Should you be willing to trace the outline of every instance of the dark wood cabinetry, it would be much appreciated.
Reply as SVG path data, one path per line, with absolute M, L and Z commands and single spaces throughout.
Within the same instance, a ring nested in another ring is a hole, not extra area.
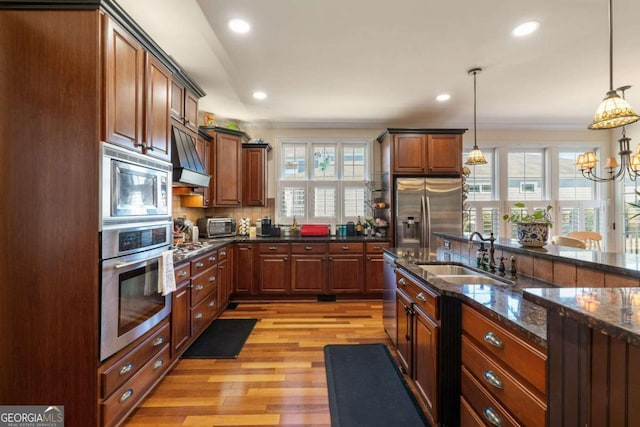
M 327 273 L 327 243 L 293 243 L 291 246 L 291 292 L 294 294 L 307 294 L 318 295 L 326 293 Z
M 362 243 L 329 243 L 328 282 L 328 292 L 332 294 L 347 293 L 362 293 L 364 290 L 364 248 Z
M 218 251 L 218 300 L 222 311 L 227 306 L 230 300 L 230 296 L 233 291 L 233 277 L 234 255 L 234 251 L 232 246 L 221 248 Z
M 198 132 L 198 127 L 197 123 L 198 119 L 198 103 L 199 99 L 193 92 L 188 89 L 180 82 L 173 78 L 170 83 L 170 114 L 173 119 L 180 124 L 185 126 L 189 131 Z
M 184 96 L 185 112 L 184 123 L 185 127 L 197 133 L 198 127 L 198 97 L 187 89 Z
M 459 175 L 462 170 L 462 136 L 458 134 L 399 134 L 393 136 L 393 172 L 399 174 L 410 174 L 431 176 L 446 175 Z
M 365 244 L 365 283 L 364 290 L 368 293 L 383 293 L 383 249 L 389 247 L 389 243 L 381 242 L 372 243 L 370 242 Z
M 185 349 L 191 335 L 190 326 L 190 279 L 191 275 L 190 270 L 190 264 L 188 262 L 175 267 L 176 286 L 176 290 L 172 295 L 172 308 L 171 315 L 172 337 L 172 355 L 174 357 Z
M 236 259 L 234 271 L 235 271 L 234 292 L 236 295 L 243 296 L 254 295 L 254 278 L 254 255 L 257 251 L 255 248 L 258 244 L 252 244 L 240 243 L 236 244 L 235 251 Z
M 242 206 L 266 206 L 267 174 L 267 154 L 270 148 L 269 144 L 242 144 L 243 166 L 242 191 Z
M 290 278 L 289 244 L 283 243 L 263 243 L 259 245 L 259 251 L 256 280 L 257 280 L 258 292 L 265 295 L 272 294 L 281 294 L 285 295 L 290 293 Z

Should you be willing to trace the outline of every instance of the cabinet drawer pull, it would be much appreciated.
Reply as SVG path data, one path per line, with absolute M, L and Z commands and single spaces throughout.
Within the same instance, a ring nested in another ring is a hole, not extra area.
M 213 300 L 209 302 L 208 306 L 210 307 L 214 307 L 216 304 L 215 300 Z
M 122 394 L 119 400 L 120 403 L 123 403 L 130 398 L 133 394 L 134 393 L 132 389 L 128 389 Z
M 153 369 L 155 370 L 161 367 L 164 363 L 163 359 L 159 359 L 155 361 L 153 365 Z
M 496 388 L 503 390 L 504 388 L 503 384 L 501 380 L 497 374 L 496 374 L 491 370 L 487 370 L 483 375 L 485 379 L 488 383 Z
M 270 251 L 274 251 L 278 249 L 279 248 L 275 246 L 271 246 L 268 248 Z
M 402 285 L 403 286 L 407 284 L 407 281 L 403 279 L 405 278 L 403 277 L 401 277 L 399 281 L 398 279 L 398 285 Z
M 423 292 L 421 292 L 416 295 L 416 297 L 417 299 L 423 302 L 425 302 L 427 301 L 426 297 L 425 297 Z
M 216 278 L 215 276 L 210 276 L 208 280 L 210 281 L 208 282 L 213 282 L 217 279 Z
M 226 251 L 220 251 L 219 254 L 221 256 L 226 256 Z
M 200 291 L 204 289 L 204 286 L 202 285 L 197 285 L 195 288 L 196 291 Z
M 210 258 L 209 256 L 209 261 L 213 262 L 216 261 L 216 257 L 215 256 L 211 256 Z
M 197 312 L 199 313 L 196 313 L 194 317 L 197 319 L 199 319 L 203 318 L 203 313 L 201 312 Z
M 121 369 L 119 374 L 122 376 L 131 371 L 134 367 L 135 366 L 131 363 L 126 363 Z
M 497 335 L 492 332 L 488 332 L 484 337 L 484 341 L 493 346 L 497 348 L 502 349 L 504 348 L 504 345 L 502 341 Z
M 305 250 L 306 250 L 308 251 L 313 249 L 313 247 L 311 246 L 305 246 Z
M 178 277 L 182 277 L 187 276 L 187 272 L 185 270 L 181 270 L 180 272 L 179 270 Z
M 380 250 L 383 248 L 380 246 L 374 246 L 374 249 L 376 250 Z
M 348 250 L 351 248 L 348 246 L 342 246 L 342 250 Z
M 197 268 L 201 268 L 204 267 L 204 263 L 202 262 L 197 262 L 196 265 Z
M 484 409 L 483 413 L 485 420 L 491 424 L 492 425 L 497 427 L 501 427 L 503 425 L 501 419 L 492 407 L 488 407 Z
M 164 343 L 164 338 L 162 337 L 157 337 L 153 342 L 153 347 L 156 347 Z

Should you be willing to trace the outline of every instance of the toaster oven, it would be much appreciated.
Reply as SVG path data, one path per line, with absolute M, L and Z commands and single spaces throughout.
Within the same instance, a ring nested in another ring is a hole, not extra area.
M 232 218 L 208 217 L 197 219 L 197 226 L 199 230 L 199 236 L 205 238 L 210 238 L 234 236 L 236 233 L 236 220 Z

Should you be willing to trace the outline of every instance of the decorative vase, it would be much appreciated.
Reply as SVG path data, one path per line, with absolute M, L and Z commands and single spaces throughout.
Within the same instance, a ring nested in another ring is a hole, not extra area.
M 519 243 L 523 246 L 528 247 L 542 247 L 547 244 L 549 232 L 549 223 L 521 222 L 517 224 L 517 231 Z

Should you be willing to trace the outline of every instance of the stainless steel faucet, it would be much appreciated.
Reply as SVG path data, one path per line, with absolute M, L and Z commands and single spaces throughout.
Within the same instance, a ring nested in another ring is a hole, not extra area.
M 490 235 L 490 237 L 486 238 L 482 236 L 483 235 L 476 231 L 470 235 L 469 242 L 469 247 L 473 246 L 472 245 L 473 239 L 476 235 L 482 242 L 490 241 L 489 256 L 489 263 L 488 267 L 490 272 L 495 273 L 496 269 L 496 264 L 494 255 L 495 251 L 494 242 L 495 238 L 492 232 Z

